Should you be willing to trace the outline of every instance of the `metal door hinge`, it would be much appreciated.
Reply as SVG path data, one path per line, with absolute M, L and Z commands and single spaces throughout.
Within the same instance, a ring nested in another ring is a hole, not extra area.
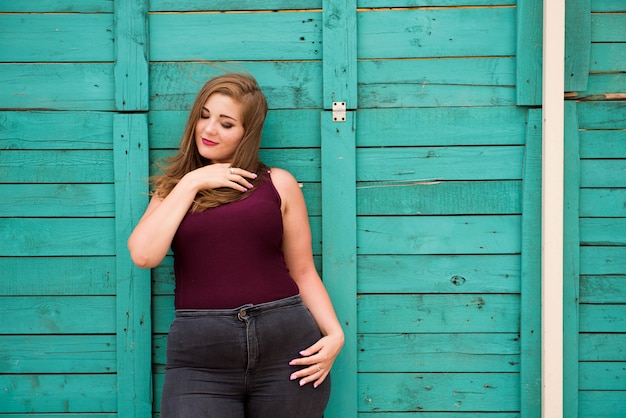
M 333 102 L 332 107 L 332 113 L 333 121 L 336 122 L 345 122 L 346 120 L 346 102 Z

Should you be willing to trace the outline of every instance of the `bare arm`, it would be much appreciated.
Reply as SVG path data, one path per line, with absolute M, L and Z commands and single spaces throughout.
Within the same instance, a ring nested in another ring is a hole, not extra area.
M 165 257 L 180 223 L 189 209 L 195 197 L 199 190 L 223 187 L 229 187 L 243 191 L 252 186 L 245 178 L 255 178 L 256 175 L 240 168 L 236 168 L 232 174 L 228 164 L 211 164 L 193 171 L 184 176 L 168 195 L 165 199 L 155 195 L 151 200 L 144 214 L 130 236 L 128 242 L 131 258 L 136 265 L 143 268 L 152 268 L 158 266 Z
M 325 380 L 332 366 L 344 343 L 344 334 L 336 315 L 329 296 L 314 265 L 311 244 L 311 235 L 306 206 L 303 196 L 298 184 L 291 174 L 283 170 L 277 169 L 272 169 L 272 179 L 281 197 L 282 205 L 284 233 L 283 240 L 283 249 L 287 266 L 298 287 L 304 303 L 310 311 L 324 336 L 312 346 L 307 348 L 303 347 L 302 358 L 294 359 L 290 364 L 306 367 L 292 374 L 292 380 L 299 379 L 301 385 L 312 382 L 316 387 Z

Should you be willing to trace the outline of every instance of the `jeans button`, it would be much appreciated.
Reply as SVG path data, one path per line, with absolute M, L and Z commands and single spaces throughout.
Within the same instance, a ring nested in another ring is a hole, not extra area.
M 243 310 L 239 312 L 237 316 L 240 321 L 244 321 L 243 320 L 247 315 L 247 311 L 245 310 Z

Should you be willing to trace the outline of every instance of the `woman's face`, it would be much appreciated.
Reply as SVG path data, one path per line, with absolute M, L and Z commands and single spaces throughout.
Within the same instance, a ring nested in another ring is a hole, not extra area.
M 195 136 L 196 145 L 201 156 L 215 163 L 231 163 L 236 149 L 244 135 L 244 130 L 242 118 L 241 104 L 234 100 L 230 97 L 219 93 L 214 93 L 208 99 L 203 106 L 200 117 L 196 123 Z

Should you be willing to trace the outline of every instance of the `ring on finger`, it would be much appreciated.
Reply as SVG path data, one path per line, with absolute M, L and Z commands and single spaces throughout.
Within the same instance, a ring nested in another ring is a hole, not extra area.
M 234 168 L 232 167 L 230 167 L 230 173 L 233 174 L 234 174 Z
M 316 371 L 321 372 L 321 368 L 318 364 L 317 369 L 318 370 Z

